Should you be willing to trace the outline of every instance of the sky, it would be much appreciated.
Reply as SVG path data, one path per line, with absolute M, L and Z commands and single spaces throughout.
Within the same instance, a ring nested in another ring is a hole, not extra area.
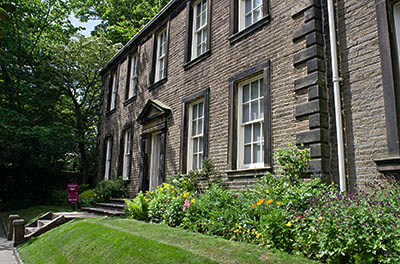
M 75 18 L 73 14 L 70 17 L 70 19 L 71 23 L 75 26 L 81 26 L 86 28 L 86 30 L 81 30 L 80 33 L 88 37 L 89 35 L 90 37 L 90 33 L 94 28 L 94 27 L 100 23 L 100 20 L 90 20 L 86 23 L 84 23 L 80 22 L 77 18 Z

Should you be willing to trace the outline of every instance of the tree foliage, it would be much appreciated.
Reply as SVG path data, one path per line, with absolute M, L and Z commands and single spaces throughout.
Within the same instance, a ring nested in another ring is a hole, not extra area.
M 94 19 L 101 19 L 102 22 L 97 26 L 96 30 L 104 30 L 106 34 L 106 37 L 115 43 L 121 43 L 125 44 L 167 4 L 169 0 L 91 0 L 86 1 L 76 1 L 74 4 L 74 12 L 82 21 L 86 21 Z

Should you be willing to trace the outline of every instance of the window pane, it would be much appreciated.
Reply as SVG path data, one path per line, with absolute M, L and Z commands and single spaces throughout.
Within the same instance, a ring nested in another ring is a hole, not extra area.
M 254 8 L 259 6 L 260 4 L 261 6 L 261 0 L 254 0 L 254 5 L 253 6 Z
M 260 97 L 263 97 L 264 95 L 264 94 L 263 79 L 261 79 L 259 80 L 260 90 Z
M 204 0 L 203 3 L 202 7 L 202 11 L 206 11 L 207 9 L 207 0 Z
M 260 118 L 263 119 L 264 117 L 264 102 L 262 98 L 260 101 Z
M 259 97 L 258 92 L 259 92 L 258 89 L 258 81 L 254 81 L 256 82 L 252 82 L 251 85 L 251 99 L 255 99 Z
M 260 14 L 261 16 L 261 9 L 259 8 L 260 9 L 256 9 L 253 13 L 253 23 L 257 22 L 261 17 Z
M 245 16 L 245 27 L 247 27 L 251 25 L 252 23 L 252 18 L 251 13 Z
M 192 116 L 193 114 L 192 120 L 197 119 L 197 112 L 198 114 L 197 109 L 197 104 L 196 104 L 194 105 L 193 106 L 193 111 Z
M 253 163 L 261 162 L 261 151 L 260 144 L 257 144 L 253 145 Z
M 202 35 L 203 33 L 203 39 L 202 37 L 203 42 L 206 42 L 207 40 L 207 32 L 206 28 L 204 29 L 203 29 L 202 33 L 203 31 Z
M 198 104 L 200 105 L 198 106 L 199 112 L 198 116 L 201 117 L 203 116 L 203 103 L 202 102 Z
M 204 26 L 205 25 L 207 20 L 206 17 L 206 12 L 203 12 L 201 16 L 201 23 L 202 21 L 201 26 Z
M 245 136 L 244 143 L 246 144 L 251 143 L 252 139 L 251 141 L 252 127 L 252 125 L 246 125 L 245 128 Z
M 250 0 L 245 0 L 245 14 L 246 14 L 252 10 L 252 1 Z
M 195 121 L 192 121 L 192 136 L 198 135 L 197 134 L 197 121 L 193 120 Z
M 254 123 L 253 126 L 253 142 L 256 142 L 261 140 L 261 136 L 260 138 L 261 132 L 261 128 L 260 123 Z
M 195 27 L 197 31 L 200 27 L 201 23 L 200 18 L 201 20 L 201 17 L 199 13 L 196 18 L 196 27 Z
M 194 138 L 193 141 L 193 153 L 197 153 L 198 151 L 198 138 Z
M 259 112 L 258 105 L 258 99 L 257 101 L 253 101 L 251 104 L 251 120 L 255 120 L 259 118 L 259 114 L 258 110 Z
M 203 130 L 203 118 L 199 118 L 201 119 L 198 119 L 198 134 L 202 134 Z
M 195 153 L 193 156 L 193 165 L 192 169 L 194 170 L 198 168 L 197 163 L 197 156 Z
M 248 103 L 244 105 L 243 106 L 243 118 L 242 116 L 243 121 L 241 122 L 245 123 L 249 121 L 250 108 L 250 104 Z
M 244 149 L 244 164 L 250 164 L 251 162 L 251 145 L 247 146 L 245 146 Z
M 199 140 L 199 147 L 198 148 L 200 153 L 204 152 L 203 151 L 203 138 L 201 137 L 200 136 L 198 142 Z
M 201 153 L 199 156 L 199 168 L 202 168 L 203 166 L 203 156 Z
M 249 89 L 249 85 L 247 84 L 243 86 L 243 103 L 244 103 L 248 101 L 249 101 L 249 93 L 250 93 Z

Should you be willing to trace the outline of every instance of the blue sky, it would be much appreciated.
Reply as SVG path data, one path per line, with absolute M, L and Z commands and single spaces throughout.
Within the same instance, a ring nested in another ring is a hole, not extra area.
M 86 28 L 86 30 L 81 30 L 80 33 L 86 36 L 90 36 L 90 32 L 94 29 L 94 27 L 100 23 L 100 20 L 90 20 L 86 23 L 84 23 L 80 22 L 77 18 L 75 18 L 73 14 L 70 17 L 70 19 L 71 23 L 75 26 L 81 26 Z

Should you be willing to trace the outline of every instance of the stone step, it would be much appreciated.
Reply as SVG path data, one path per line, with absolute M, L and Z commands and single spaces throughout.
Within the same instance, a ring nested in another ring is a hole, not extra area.
M 120 216 L 124 214 L 124 211 L 122 210 L 112 210 L 101 208 L 93 208 L 83 207 L 82 210 L 87 212 L 94 213 L 100 215 L 111 215 Z
M 125 206 L 125 202 L 124 204 L 118 203 L 96 203 L 96 208 L 112 209 L 117 210 L 123 210 Z
M 51 220 L 40 220 L 40 218 L 37 222 L 37 226 L 40 227 L 41 227 L 48 224 L 49 223 L 53 221 Z
M 110 202 L 112 203 L 125 204 L 124 198 L 110 198 Z M 132 200 L 130 198 L 126 198 L 128 199 Z

